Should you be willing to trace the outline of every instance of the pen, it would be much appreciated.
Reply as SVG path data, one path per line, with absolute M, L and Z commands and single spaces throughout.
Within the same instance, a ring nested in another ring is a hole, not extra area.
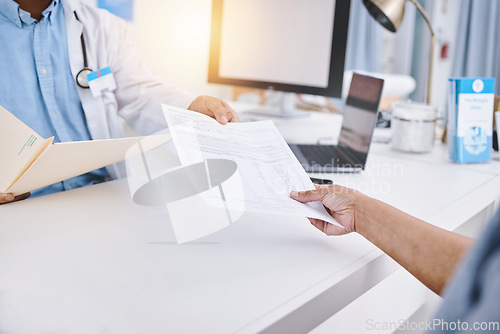
M 311 181 L 316 184 L 333 184 L 333 181 L 328 179 L 322 179 L 310 177 Z

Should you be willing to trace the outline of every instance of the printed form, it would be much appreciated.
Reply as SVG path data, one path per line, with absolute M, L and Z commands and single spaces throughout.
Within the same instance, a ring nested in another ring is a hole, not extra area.
M 203 114 L 165 105 L 162 106 L 176 150 L 183 166 L 187 166 L 205 161 L 209 159 L 227 159 L 236 163 L 238 172 L 241 178 L 242 190 L 239 194 L 229 194 L 238 197 L 246 210 L 254 212 L 303 216 L 320 219 L 340 226 L 326 211 L 321 202 L 301 203 L 290 198 L 289 193 L 293 190 L 299 191 L 315 189 L 313 184 L 279 132 L 272 121 L 264 121 L 244 123 L 229 123 L 223 126 L 215 120 Z M 225 189 L 226 193 L 232 189 Z

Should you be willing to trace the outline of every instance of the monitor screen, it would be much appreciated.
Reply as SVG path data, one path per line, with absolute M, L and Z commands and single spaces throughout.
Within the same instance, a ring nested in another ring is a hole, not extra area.
M 282 91 L 340 97 L 342 86 L 350 1 L 317 0 L 213 0 L 211 45 L 209 73 L 209 82 L 266 89 L 271 88 Z

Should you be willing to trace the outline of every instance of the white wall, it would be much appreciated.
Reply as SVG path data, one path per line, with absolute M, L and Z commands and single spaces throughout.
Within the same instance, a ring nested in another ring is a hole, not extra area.
M 427 0 L 424 3 L 425 9 L 429 16 L 435 33 L 436 42 L 433 56 L 434 62 L 432 83 L 431 104 L 439 109 L 441 117 L 445 111 L 448 91 L 448 80 L 451 74 L 454 57 L 459 14 L 461 1 L 441 0 Z M 419 18 L 420 36 L 416 37 L 415 52 L 414 56 L 418 57 L 414 70 L 415 77 L 418 83 L 416 92 L 414 96 L 417 101 L 425 101 L 429 60 L 430 36 L 429 30 L 427 26 L 421 18 Z M 441 49 L 446 43 L 449 47 L 447 57 L 441 57 Z
M 136 0 L 134 4 L 134 21 L 129 24 L 131 35 L 148 65 L 168 83 L 190 91 L 198 95 L 210 95 L 225 98 L 230 98 L 231 88 L 207 83 L 211 12 L 211 0 Z
M 456 46 L 456 35 L 458 27 L 458 23 L 461 1 L 440 0 L 433 3 L 432 12 L 432 23 L 436 36 L 436 42 L 434 56 L 434 62 L 432 84 L 432 90 L 431 103 L 439 109 L 442 115 L 444 114 L 447 102 L 449 86 L 448 80 L 451 74 Z M 447 46 L 448 48 L 447 54 L 442 54 L 442 49 Z

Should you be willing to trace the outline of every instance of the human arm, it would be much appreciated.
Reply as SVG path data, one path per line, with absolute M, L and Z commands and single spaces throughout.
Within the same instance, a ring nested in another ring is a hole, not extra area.
M 369 197 L 355 190 L 336 185 L 332 186 L 317 186 L 316 190 L 300 192 L 292 192 L 291 197 L 301 202 L 321 201 L 328 211 L 345 229 L 336 226 L 317 219 L 309 219 L 314 226 L 328 235 L 338 235 L 356 231 L 395 260 L 429 288 L 438 294 L 442 292 L 444 287 L 464 254 L 472 244 L 472 239 L 460 235 L 437 227 L 405 213 L 385 203 Z
M 28 193 L 23 194 L 15 196 L 13 194 L 9 193 L 0 193 L 0 205 L 21 200 L 23 200 L 27 198 L 32 194 L 28 192 Z

